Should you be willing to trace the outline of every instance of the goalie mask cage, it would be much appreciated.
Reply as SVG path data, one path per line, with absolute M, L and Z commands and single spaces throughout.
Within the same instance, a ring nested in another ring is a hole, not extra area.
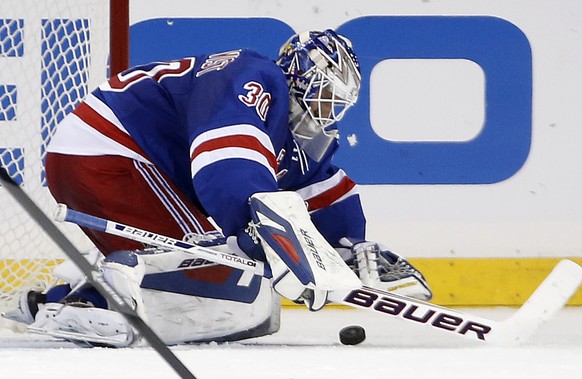
M 0 5 L 0 161 L 12 177 L 43 210 L 50 217 L 57 207 L 46 186 L 43 162 L 47 146 L 57 124 L 93 89 L 107 78 L 111 59 L 111 72 L 119 72 L 127 62 L 128 0 L 98 0 L 1 0 Z M 15 201 L 0 186 L 0 312 L 14 307 L 21 292 L 27 289 L 44 289 L 56 283 L 51 270 L 65 258 L 57 247 Z M 60 227 L 80 250 L 89 250 L 92 245 L 77 226 L 67 225 Z

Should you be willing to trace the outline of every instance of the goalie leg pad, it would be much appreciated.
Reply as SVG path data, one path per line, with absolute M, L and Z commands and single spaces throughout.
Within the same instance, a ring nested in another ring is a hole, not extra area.
M 210 341 L 234 341 L 249 338 L 254 338 L 274 333 L 279 329 L 280 319 L 280 298 L 273 290 L 268 279 L 262 278 L 259 292 L 254 300 L 249 303 L 207 297 L 193 296 L 177 293 L 166 292 L 155 290 L 143 289 L 143 295 L 151 326 L 165 343 L 171 345 L 175 344 L 205 342 Z
M 69 284 L 72 287 L 74 287 L 85 280 L 85 278 L 83 274 L 75 264 L 70 260 L 65 260 L 65 261 L 56 266 L 52 273 L 55 277 L 64 282 Z M 103 259 L 103 256 L 98 249 L 94 248 L 87 251 L 82 252 L 84 257 L 90 264 L 94 265 Z
M 130 346 L 134 340 L 134 333 L 130 325 L 122 315 L 116 312 L 99 308 L 89 307 L 85 308 L 56 303 L 47 303 L 41 307 L 35 318 L 35 322 L 28 326 L 29 332 L 51 336 L 89 345 L 120 347 Z
M 147 322 L 147 318 L 140 285 L 145 274 L 145 265 L 137 253 L 133 251 L 118 251 L 109 255 L 103 262 L 101 266 L 104 278 L 116 291 L 123 299 L 128 304 L 134 309 L 140 318 Z
M 7 319 L 28 325 L 34 322 L 34 318 L 39 308 L 39 304 L 43 304 L 49 302 L 60 302 L 70 291 L 72 286 L 84 281 L 84 277 L 80 270 L 76 267 L 72 261 L 67 260 L 55 267 L 51 274 L 68 285 L 58 285 L 49 289 L 46 293 L 39 292 L 37 288 L 33 289 L 29 288 L 25 289 L 20 295 L 16 308 L 2 313 L 2 316 Z M 97 249 L 92 249 L 82 253 L 91 264 L 95 264 L 102 256 Z
M 31 290 L 29 291 L 25 291 L 21 293 L 16 309 L 14 309 L 1 314 L 2 316 L 7 319 L 28 325 L 32 324 L 39 308 L 39 304 L 46 302 L 46 296 L 40 292 Z

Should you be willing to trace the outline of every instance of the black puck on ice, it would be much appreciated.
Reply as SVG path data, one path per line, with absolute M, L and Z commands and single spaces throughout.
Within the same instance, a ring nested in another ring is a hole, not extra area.
M 339 333 L 340 342 L 345 345 L 356 345 L 364 341 L 366 337 L 365 329 L 363 327 L 356 325 L 350 325 L 352 326 L 347 326 L 341 329 Z

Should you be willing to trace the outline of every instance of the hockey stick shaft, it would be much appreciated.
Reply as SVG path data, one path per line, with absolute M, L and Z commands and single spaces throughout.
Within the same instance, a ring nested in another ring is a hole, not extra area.
M 4 167 L 0 166 L 0 181 L 8 192 L 39 225 L 63 252 L 74 262 L 92 284 L 114 309 L 123 315 L 127 320 L 140 334 L 167 362 L 182 379 L 197 379 L 188 369 L 172 352 L 159 337 L 137 314 L 104 279 L 101 272 L 87 261 L 82 254 L 18 185 L 12 179 Z
M 495 321 L 390 292 L 364 286 L 353 289 L 335 290 L 330 293 L 328 299 L 332 302 L 425 326 L 431 329 L 462 337 L 468 340 L 504 345 L 522 342 L 558 311 L 574 293 L 582 282 L 582 267 L 571 261 L 563 260 L 543 282 L 525 304 L 509 320 Z M 156 246 L 177 249 L 214 262 L 236 268 L 250 271 L 257 275 L 265 276 L 265 269 L 262 263 L 222 253 L 218 254 L 209 249 L 115 222 L 99 218 L 77 211 L 68 209 L 62 204 L 57 213 L 57 220 L 73 222 L 79 225 Z
M 221 252 L 208 248 L 183 241 L 113 221 L 108 220 L 67 208 L 65 204 L 59 204 L 55 215 L 55 219 L 60 222 L 66 221 L 74 223 L 80 226 L 118 236 L 159 247 L 182 250 L 189 252 L 199 258 L 247 271 L 259 276 L 265 276 L 265 265 L 261 262 Z

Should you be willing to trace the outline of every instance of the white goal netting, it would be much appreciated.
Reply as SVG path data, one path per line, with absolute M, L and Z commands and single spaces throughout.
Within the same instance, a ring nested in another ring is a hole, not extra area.
M 46 187 L 43 164 L 46 147 L 57 123 L 92 89 L 106 78 L 109 43 L 109 0 L 1 0 L 0 5 L 0 162 L 50 218 L 56 205 Z M 42 288 L 53 284 L 55 280 L 51 274 L 52 268 L 64 259 L 64 255 L 36 224 L 14 201 L 5 190 L 0 187 L 0 312 L 12 307 L 19 293 L 26 288 Z M 91 245 L 76 226 L 68 225 L 61 228 L 80 249 L 88 249 Z

